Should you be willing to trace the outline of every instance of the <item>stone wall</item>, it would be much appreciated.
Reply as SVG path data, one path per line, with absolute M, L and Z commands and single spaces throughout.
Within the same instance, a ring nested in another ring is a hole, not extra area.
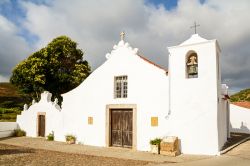
M 250 109 L 241 107 L 231 104 L 230 105 L 230 130 L 231 132 L 246 133 L 250 134 Z
M 0 138 L 8 137 L 11 136 L 15 128 L 16 129 L 18 128 L 18 124 L 15 122 L 0 122 Z

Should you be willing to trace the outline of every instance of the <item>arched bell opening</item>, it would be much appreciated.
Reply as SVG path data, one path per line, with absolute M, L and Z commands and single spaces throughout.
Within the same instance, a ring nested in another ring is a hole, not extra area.
M 196 52 L 192 51 L 187 54 L 186 63 L 186 77 L 189 78 L 198 78 L 198 57 Z

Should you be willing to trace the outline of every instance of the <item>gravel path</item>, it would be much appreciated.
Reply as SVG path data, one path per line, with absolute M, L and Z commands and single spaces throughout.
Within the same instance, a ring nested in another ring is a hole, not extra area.
M 66 165 L 64 166 L 70 165 L 70 166 L 74 165 L 97 166 L 131 166 L 138 165 L 140 166 L 150 164 L 154 164 L 145 161 L 131 160 L 120 159 L 109 157 L 94 156 L 81 154 L 77 154 L 67 153 L 52 151 L 47 150 L 35 149 L 24 147 L 14 146 L 10 145 L 0 144 L 0 165 L 13 165 L 17 166 L 30 165 L 42 166 L 47 165 L 54 165 L 52 166 L 61 165 Z

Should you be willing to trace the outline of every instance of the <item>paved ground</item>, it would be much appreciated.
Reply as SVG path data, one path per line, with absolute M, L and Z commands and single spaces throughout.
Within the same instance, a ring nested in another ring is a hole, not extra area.
M 162 164 L 158 164 L 158 166 L 166 166 L 164 165 L 171 166 L 250 166 L 250 140 L 249 140 L 245 142 L 236 147 L 227 153 L 223 155 L 200 160 L 190 161 L 189 163 L 189 161 L 181 163 L 176 163 Z
M 181 155 L 177 157 L 170 157 L 162 155 L 150 154 L 152 153 L 144 152 L 132 151 L 131 149 L 119 148 L 104 148 L 91 146 L 81 145 L 69 145 L 63 142 L 49 141 L 48 141 L 43 138 L 16 137 L 9 137 L 11 138 L 0 139 L 0 144 L 5 145 L 9 145 L 20 146 L 15 148 L 17 149 L 17 150 L 22 152 L 23 149 L 20 147 L 32 148 L 32 150 L 36 149 L 49 150 L 74 154 L 88 155 L 93 156 L 97 156 L 127 160 L 143 161 L 143 162 L 156 164 L 165 163 L 182 162 L 211 158 L 211 156 L 184 155 Z M 42 153 L 45 154 L 47 153 Z
M 22 166 L 26 165 L 43 166 L 51 165 L 55 166 L 59 165 L 61 166 L 63 165 L 68 166 L 79 165 L 94 166 L 98 165 L 103 166 L 132 166 L 137 165 L 141 166 L 150 163 L 145 161 L 129 160 L 121 159 L 106 157 L 95 156 L 79 154 L 75 154 L 59 152 L 46 150 L 42 150 L 23 147 L 13 146 L 12 145 L 0 144 L 0 165 L 9 165 Z
M 156 165 L 161 166 L 165 165 L 180 166 L 180 165 L 187 166 L 219 166 L 223 165 L 230 166 L 250 166 L 250 140 L 238 146 L 224 155 L 218 156 L 207 156 L 185 155 L 181 155 L 177 157 L 169 157 L 162 155 L 155 155 L 150 153 L 144 152 L 133 151 L 129 149 L 117 148 L 104 148 L 82 145 L 69 145 L 63 142 L 47 141 L 42 138 L 34 138 L 22 137 L 16 138 L 12 138 L 0 139 L 0 165 L 105 165 L 116 165 L 120 166 L 139 165 Z

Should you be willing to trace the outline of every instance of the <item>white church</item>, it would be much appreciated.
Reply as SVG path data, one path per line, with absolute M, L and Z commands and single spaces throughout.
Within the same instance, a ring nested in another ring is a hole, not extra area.
M 77 142 L 87 145 L 106 147 L 111 146 L 129 148 L 140 151 L 149 151 L 150 147 L 149 140 L 156 138 L 162 138 L 170 136 L 176 136 L 180 141 L 180 147 L 181 153 L 188 154 L 200 154 L 215 155 L 219 154 L 229 135 L 229 104 L 227 90 L 227 86 L 221 84 L 220 54 L 221 51 L 217 40 L 208 40 L 201 37 L 196 33 L 187 40 L 176 46 L 168 47 L 169 69 L 166 70 L 148 60 L 139 54 L 137 48 L 133 48 L 125 41 L 123 35 L 118 44 L 113 46 L 113 50 L 106 55 L 106 61 L 76 88 L 67 93 L 62 94 L 63 100 L 61 107 L 57 105 L 57 100 L 51 102 L 51 95 L 48 91 L 41 94 L 41 100 L 32 104 L 29 108 L 25 107 L 21 115 L 18 115 L 17 120 L 19 127 L 27 132 L 27 136 L 36 137 L 41 136 L 45 136 L 54 131 L 55 141 L 65 141 L 65 135 L 70 134 L 77 136 Z

